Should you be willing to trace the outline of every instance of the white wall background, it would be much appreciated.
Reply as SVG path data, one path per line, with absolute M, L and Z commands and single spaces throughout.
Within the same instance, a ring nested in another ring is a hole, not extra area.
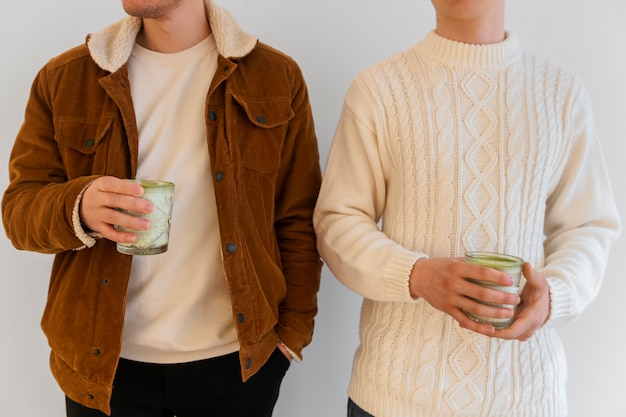
M 328 151 L 345 92 L 351 79 L 364 67 L 414 44 L 434 25 L 434 14 L 429 0 L 320 0 L 307 2 L 296 0 L 218 0 L 236 17 L 243 28 L 294 57 L 300 64 L 309 85 L 323 164 Z M 507 27 L 516 33 L 527 50 L 570 68 L 585 81 L 593 97 L 595 115 L 622 215 L 626 216 L 625 170 L 626 110 L 626 2 L 622 0 L 510 0 L 507 4 Z M 48 348 L 38 324 L 45 301 L 51 256 L 16 251 L 0 232 L 0 417 L 64 417 L 63 396 L 48 371 Z M 7 165 L 13 140 L 20 125 L 31 82 L 37 70 L 51 57 L 83 41 L 85 36 L 121 18 L 123 13 L 119 0 L 41 0 L 19 1 L 0 0 L 0 191 L 8 184 Z M 562 331 L 570 365 L 569 384 L 571 417 L 626 417 L 626 345 L 623 296 L 626 292 L 626 279 L 621 262 L 626 254 L 626 236 L 614 248 L 601 294 L 583 317 Z M 292 366 L 285 380 L 275 417 L 345 416 L 346 391 L 357 334 L 360 299 L 340 285 L 325 268 L 319 300 L 320 310 L 313 344 L 305 350 L 305 362 Z

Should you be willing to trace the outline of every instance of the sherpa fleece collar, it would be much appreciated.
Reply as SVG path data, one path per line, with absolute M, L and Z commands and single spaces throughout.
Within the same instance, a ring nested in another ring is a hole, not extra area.
M 136 37 L 142 26 L 142 19 L 131 16 L 127 17 L 88 37 L 87 44 L 91 55 L 96 64 L 107 71 L 114 72 L 124 65 L 128 60 L 134 45 Z M 253 49 L 258 40 L 255 36 L 243 32 L 234 19 L 226 10 L 218 6 L 211 0 L 205 0 L 208 12 L 208 19 L 219 53 L 226 58 L 236 58 L 245 56 Z

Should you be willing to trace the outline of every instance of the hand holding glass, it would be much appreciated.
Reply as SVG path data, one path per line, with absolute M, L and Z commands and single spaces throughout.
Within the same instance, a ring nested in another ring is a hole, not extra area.
M 522 269 L 524 262 L 521 258 L 505 254 L 486 252 L 469 252 L 465 254 L 465 261 L 471 263 L 496 269 L 504 272 L 510 275 L 513 279 L 515 283 L 510 286 L 502 286 L 489 282 L 469 278 L 467 280 L 489 288 L 510 293 L 519 294 L 520 283 L 522 274 Z M 507 328 L 512 324 L 513 318 L 496 318 L 474 315 L 466 311 L 467 316 L 476 321 L 492 325 L 498 330 Z M 506 308 L 514 309 L 514 306 L 510 305 L 489 303 L 478 300 L 475 301 L 483 304 Z
M 150 221 L 150 229 L 143 231 L 130 229 L 119 226 L 114 226 L 117 230 L 134 233 L 137 237 L 136 243 L 117 243 L 117 248 L 118 252 L 131 255 L 149 255 L 162 253 L 168 250 L 170 224 L 173 202 L 174 184 L 166 181 L 150 180 L 127 180 L 139 184 L 144 188 L 144 193 L 142 197 L 150 201 L 154 204 L 154 210 L 150 213 L 145 215 L 120 209 L 123 212 L 135 216 L 144 217 Z

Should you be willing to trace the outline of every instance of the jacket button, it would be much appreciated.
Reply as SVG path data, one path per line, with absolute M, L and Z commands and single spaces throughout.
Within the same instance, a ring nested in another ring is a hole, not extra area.
M 89 393 L 87 396 L 87 397 L 89 400 L 93 400 L 95 398 L 93 394 Z
M 236 252 L 237 250 L 237 245 L 231 242 L 226 245 L 226 249 L 227 253 L 232 254 Z
M 102 280 L 102 284 L 104 285 L 108 285 L 109 284 L 109 280 L 105 278 L 105 279 Z
M 92 138 L 88 138 L 85 143 L 88 148 L 90 148 L 94 146 L 95 144 L 95 140 Z
M 252 365 L 252 361 L 251 359 L 247 359 L 245 363 L 245 367 L 246 369 L 250 369 Z
M 94 349 L 93 352 L 93 354 L 97 356 L 100 355 L 101 351 L 98 349 Z
M 210 121 L 216 121 L 217 119 L 217 114 L 214 112 L 212 111 L 208 113 L 208 117 Z
M 217 182 L 221 182 L 224 178 L 225 176 L 224 172 L 220 171 L 219 171 L 215 173 L 215 179 Z
M 261 124 L 265 124 L 266 122 L 266 121 L 265 117 L 261 116 L 257 116 L 256 118 L 257 122 L 259 122 Z
M 245 317 L 243 313 L 238 313 L 237 316 L 237 322 L 240 324 L 244 322 Z

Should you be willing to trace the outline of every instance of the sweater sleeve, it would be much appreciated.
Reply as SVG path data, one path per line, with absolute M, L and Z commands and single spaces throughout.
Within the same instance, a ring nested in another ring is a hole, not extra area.
M 395 301 L 414 302 L 409 293 L 409 275 L 414 264 L 422 255 L 410 251 L 391 239 L 381 231 L 378 224 L 381 219 L 386 197 L 386 176 L 391 167 L 385 166 L 381 155 L 384 151 L 384 139 L 375 125 L 381 122 L 381 114 L 377 114 L 374 100 L 356 79 L 348 91 L 325 169 L 324 177 L 314 216 L 314 223 L 318 237 L 318 250 L 331 271 L 346 287 L 366 298 L 378 301 Z
M 589 97 L 584 87 L 579 84 L 566 117 L 566 140 L 570 145 L 562 164 L 562 174 L 547 202 L 545 228 L 545 266 L 538 271 L 549 280 L 551 307 L 546 326 L 557 326 L 577 318 L 580 314 L 597 295 L 603 278 L 610 248 L 620 233 L 620 221 L 611 184 L 592 115 Z

